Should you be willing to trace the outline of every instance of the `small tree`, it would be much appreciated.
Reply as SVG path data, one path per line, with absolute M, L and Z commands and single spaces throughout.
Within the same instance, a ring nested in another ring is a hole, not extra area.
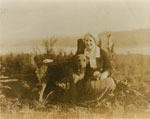
M 112 60 L 115 53 L 114 50 L 114 43 L 112 42 L 112 38 L 111 34 L 109 34 L 109 33 L 105 35 L 105 37 L 107 41 L 104 42 L 103 40 L 105 39 L 99 38 L 98 46 L 101 48 L 102 48 L 107 51 L 108 55 L 110 59 L 111 60 Z
M 53 56 L 54 54 L 54 49 L 53 48 L 57 40 L 55 37 L 50 37 L 52 38 L 48 38 L 45 40 L 43 40 L 43 47 L 45 51 L 45 55 L 48 56 Z
M 107 37 L 107 51 L 111 60 L 113 59 L 114 53 L 114 42 L 113 44 L 112 40 L 111 36 L 112 38 L 111 34 L 108 34 Z

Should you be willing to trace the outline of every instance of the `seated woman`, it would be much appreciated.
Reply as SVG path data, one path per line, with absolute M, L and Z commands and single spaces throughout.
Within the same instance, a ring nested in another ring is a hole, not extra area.
M 111 63 L 109 57 L 108 57 L 106 52 L 97 46 L 95 38 L 90 34 L 89 33 L 85 35 L 83 39 L 79 39 L 78 42 L 78 47 L 76 55 L 77 54 L 84 54 L 89 58 L 89 62 L 87 66 L 85 76 L 81 83 L 79 84 L 80 89 L 78 90 L 82 91 L 81 90 L 83 91 L 82 94 L 80 93 L 84 100 L 92 100 L 97 99 L 100 101 L 105 96 L 109 93 L 110 93 L 114 90 L 116 86 L 114 80 L 110 77 L 111 75 L 112 68 Z

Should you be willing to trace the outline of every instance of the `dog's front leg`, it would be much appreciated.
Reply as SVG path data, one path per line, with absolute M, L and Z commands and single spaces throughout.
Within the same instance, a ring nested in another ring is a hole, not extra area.
M 46 83 L 42 83 L 44 84 L 41 84 L 41 88 L 39 92 L 39 102 L 43 102 L 43 95 L 46 87 Z

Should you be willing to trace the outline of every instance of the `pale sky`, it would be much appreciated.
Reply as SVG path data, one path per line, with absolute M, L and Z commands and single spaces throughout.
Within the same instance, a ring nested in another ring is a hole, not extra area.
M 96 35 L 100 32 L 107 31 L 112 31 L 129 30 L 145 28 L 150 28 L 150 1 L 146 0 L 0 0 L 0 44 L 4 44 L 8 43 L 28 40 L 35 39 L 40 39 L 45 37 L 58 36 L 67 36 L 72 37 L 79 36 L 83 36 L 85 33 L 90 32 Z

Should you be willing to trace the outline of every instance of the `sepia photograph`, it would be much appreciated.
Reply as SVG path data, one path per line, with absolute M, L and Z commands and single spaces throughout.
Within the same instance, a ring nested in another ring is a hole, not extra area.
M 0 0 L 0 119 L 150 119 L 150 45 L 150 0 Z

